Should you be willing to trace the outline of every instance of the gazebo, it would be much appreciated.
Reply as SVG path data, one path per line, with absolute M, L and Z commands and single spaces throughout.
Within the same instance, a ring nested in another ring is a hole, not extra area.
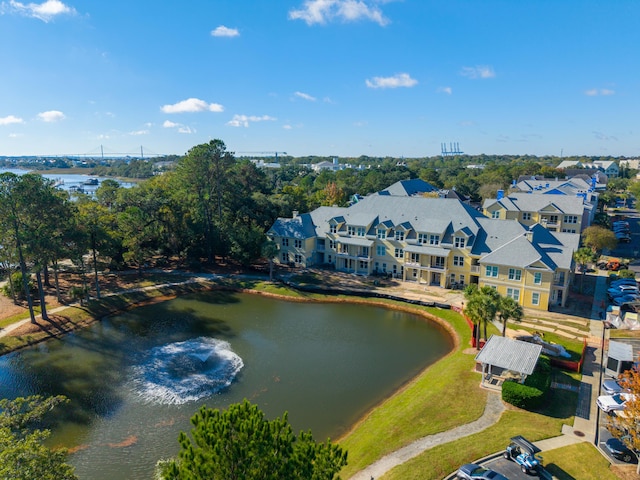
M 522 341 L 500 336 L 492 335 L 482 349 L 475 357 L 476 364 L 482 366 L 482 384 L 489 386 L 500 386 L 506 379 L 517 379 L 520 383 L 524 382 L 527 376 L 533 373 L 542 349 L 541 345 Z

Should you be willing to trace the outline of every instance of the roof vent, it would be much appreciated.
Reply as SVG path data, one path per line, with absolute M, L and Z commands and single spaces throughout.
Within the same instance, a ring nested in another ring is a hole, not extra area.
M 294 210 L 292 213 L 292 218 L 294 219 L 298 217 L 299 213 L 298 211 Z

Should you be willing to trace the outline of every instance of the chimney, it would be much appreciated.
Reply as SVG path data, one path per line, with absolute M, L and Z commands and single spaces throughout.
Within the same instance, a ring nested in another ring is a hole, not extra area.
M 497 200 L 500 200 L 504 198 L 504 190 L 500 189 L 501 190 L 497 190 Z

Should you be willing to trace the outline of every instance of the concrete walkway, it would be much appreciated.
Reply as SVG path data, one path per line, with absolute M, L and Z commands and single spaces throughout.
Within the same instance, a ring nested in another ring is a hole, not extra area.
M 369 480 L 372 478 L 378 478 L 393 468 L 417 456 L 426 450 L 479 432 L 495 424 L 499 419 L 504 409 L 500 394 L 491 392 L 487 396 L 487 403 L 483 414 L 478 420 L 455 428 L 451 430 L 432 435 L 427 436 L 415 441 L 408 445 L 383 457 L 363 470 L 351 477 L 351 480 Z

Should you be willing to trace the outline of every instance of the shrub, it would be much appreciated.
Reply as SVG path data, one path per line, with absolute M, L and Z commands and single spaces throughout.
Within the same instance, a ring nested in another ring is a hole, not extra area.
M 17 299 L 24 300 L 25 296 L 23 285 L 23 277 L 21 272 L 18 271 L 11 274 L 11 282 L 7 282 L 2 289 L 3 294 L 7 297 L 12 298 L 11 285 L 12 282 L 15 291 L 15 295 Z M 28 287 L 30 292 L 36 291 L 34 281 L 29 277 L 28 282 Z
M 532 410 L 540 406 L 544 397 L 548 391 L 551 383 L 551 366 L 549 358 L 545 356 L 541 356 L 532 375 L 528 376 L 523 384 L 512 381 L 504 382 L 502 386 L 502 399 L 506 402 L 523 409 Z

